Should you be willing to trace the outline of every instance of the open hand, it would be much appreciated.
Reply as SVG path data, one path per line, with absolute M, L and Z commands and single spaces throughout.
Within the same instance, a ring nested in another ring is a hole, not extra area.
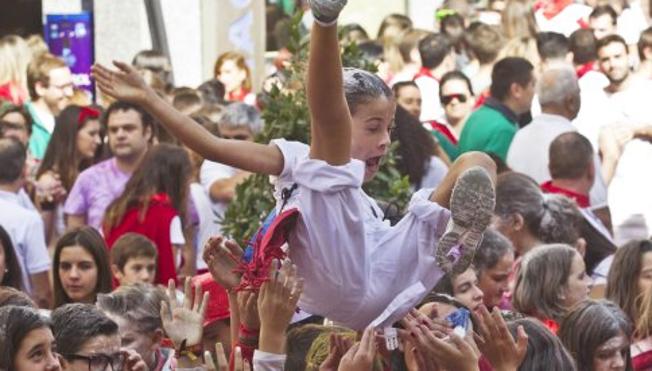
M 119 70 L 112 70 L 100 64 L 95 64 L 92 68 L 92 75 L 101 91 L 110 96 L 116 99 L 126 101 L 137 104 L 142 104 L 149 94 L 153 94 L 153 91 L 145 82 L 138 71 L 133 67 L 123 62 L 115 61 L 113 63 Z
M 376 352 L 375 335 L 375 331 L 373 327 L 368 327 L 364 332 L 361 341 L 350 348 L 342 358 L 339 366 L 338 371 L 363 371 L 372 370 Z
M 498 309 L 496 307 L 490 315 L 489 311 L 482 305 L 478 314 L 473 314 L 478 325 L 478 331 L 480 335 L 476 337 L 476 342 L 483 355 L 488 359 L 496 371 L 512 371 L 518 369 L 526 354 L 528 342 L 528 337 L 521 325 L 517 329 L 517 339 L 515 340 L 508 328 Z
M 190 278 L 186 278 L 184 288 L 184 295 L 183 303 L 179 304 L 177 300 L 175 285 L 174 280 L 169 281 L 167 292 L 168 302 L 162 302 L 161 309 L 161 317 L 164 330 L 177 348 L 185 339 L 187 347 L 202 343 L 203 323 L 209 295 L 207 291 L 202 297 L 201 292 L 201 288 L 198 284 L 195 289 L 195 294 L 193 300 L 193 291 L 191 287 Z
M 219 236 L 209 238 L 204 247 L 202 256 L 208 267 L 208 269 L 214 280 L 226 290 L 231 291 L 240 284 L 241 275 L 234 271 L 238 266 L 242 259 L 243 251 L 236 242 L 229 240 L 225 240 L 223 236 Z
M 327 357 L 320 366 L 319 371 L 336 371 L 338 368 L 342 358 L 351 347 L 352 345 L 352 340 L 348 338 L 335 333 L 331 333 L 329 340 L 329 353 Z

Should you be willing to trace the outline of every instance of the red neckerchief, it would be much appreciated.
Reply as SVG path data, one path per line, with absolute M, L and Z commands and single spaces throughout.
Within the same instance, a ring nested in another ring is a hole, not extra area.
M 437 131 L 443 134 L 452 144 L 457 145 L 458 141 L 447 125 L 445 125 L 436 121 L 427 121 L 429 122 L 425 122 L 432 127 L 432 129 Z
M 158 202 L 164 204 L 171 204 L 171 200 L 168 194 L 163 192 L 159 193 L 158 193 L 151 196 L 150 200 L 156 202 Z
M 227 93 L 227 101 L 234 102 L 244 102 L 244 101 L 246 97 L 250 92 L 250 90 L 242 88 L 239 89 L 235 91 Z
M 541 321 L 553 334 L 557 335 L 559 329 L 559 325 L 555 320 L 551 319 L 542 319 Z
M 440 80 L 433 75 L 430 70 L 424 67 L 423 67 L 414 75 L 413 80 L 415 80 L 421 77 L 425 77 L 433 79 L 439 82 Z
M 585 64 L 581 65 L 576 68 L 576 74 L 578 79 L 582 77 L 587 73 L 595 70 L 595 64 L 593 61 Z
M 553 18 L 559 14 L 565 8 L 572 3 L 572 0 L 542 0 L 534 4 L 535 11 L 541 9 L 542 9 L 542 13 L 545 18 L 549 20 Z
M 579 207 L 586 208 L 590 206 L 590 201 L 589 197 L 567 189 L 559 187 L 553 184 L 552 181 L 547 181 L 540 186 L 544 193 L 557 194 L 561 194 L 575 200 Z

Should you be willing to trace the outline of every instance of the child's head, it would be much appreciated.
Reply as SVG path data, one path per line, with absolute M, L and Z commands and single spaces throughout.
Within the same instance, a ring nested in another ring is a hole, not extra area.
M 353 120 L 351 157 L 366 163 L 364 181 L 370 180 L 378 171 L 381 159 L 386 153 L 390 144 L 390 130 L 393 122 L 396 106 L 392 91 L 379 77 L 367 71 L 345 67 L 343 75 L 345 96 Z
M 156 364 L 156 353 L 164 336 L 164 332 L 160 312 L 162 302 L 167 301 L 166 297 L 162 290 L 154 286 L 141 284 L 122 286 L 112 293 L 98 296 L 97 305 L 99 309 L 118 325 L 122 347 L 136 351 L 151 368 Z
M 156 273 L 157 251 L 153 242 L 145 236 L 135 233 L 127 233 L 118 239 L 111 250 L 111 269 L 114 277 L 119 281 L 120 285 L 127 285 L 139 283 L 154 283 Z

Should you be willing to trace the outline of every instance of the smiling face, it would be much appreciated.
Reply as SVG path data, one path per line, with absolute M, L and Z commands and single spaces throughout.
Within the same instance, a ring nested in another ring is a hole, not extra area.
M 619 42 L 611 42 L 598 50 L 598 60 L 600 69 L 608 78 L 612 84 L 618 84 L 623 82 L 629 75 L 629 63 L 627 49 L 625 45 Z
M 441 94 L 442 106 L 444 109 L 447 120 L 452 124 L 456 124 L 458 123 L 469 115 L 475 104 L 475 99 L 471 94 L 467 85 L 466 82 L 460 79 L 451 79 L 441 86 Z
M 72 302 L 78 302 L 93 303 L 95 299 L 95 289 L 97 285 L 98 275 L 98 268 L 93 257 L 84 247 L 75 245 L 65 247 L 61 250 L 58 271 L 63 289 Z
M 246 71 L 238 67 L 235 61 L 227 58 L 219 68 L 219 73 L 217 78 L 224 86 L 227 93 L 235 91 L 241 88 L 247 76 Z
M 381 159 L 386 154 L 390 144 L 390 131 L 393 125 L 396 105 L 393 99 L 382 96 L 358 105 L 353 115 L 351 157 L 359 160 L 365 162 L 365 172 L 364 181 L 366 182 L 372 179 L 379 169 Z

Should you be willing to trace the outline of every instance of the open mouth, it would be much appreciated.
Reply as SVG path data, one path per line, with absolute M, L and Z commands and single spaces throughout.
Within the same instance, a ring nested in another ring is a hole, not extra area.
M 378 157 L 373 157 L 365 161 L 366 167 L 371 169 L 375 169 L 379 167 L 382 156 L 376 156 Z

